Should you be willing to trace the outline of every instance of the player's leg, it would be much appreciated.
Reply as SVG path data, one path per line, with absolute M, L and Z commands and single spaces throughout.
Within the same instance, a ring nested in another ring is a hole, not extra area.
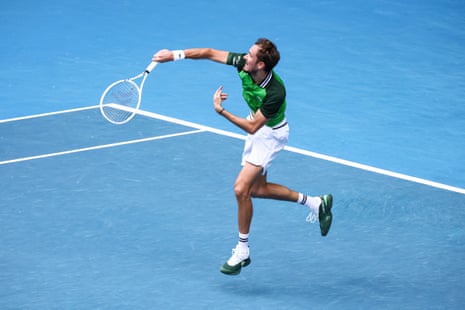
M 319 197 L 313 197 L 290 189 L 282 185 L 268 182 L 266 172 L 275 158 L 285 147 L 288 141 L 289 129 L 287 125 L 283 126 L 279 126 L 275 129 L 265 126 L 260 129 L 255 135 L 249 135 L 246 140 L 243 156 L 243 162 L 252 163 L 257 166 L 263 167 L 261 175 L 257 176 L 250 193 L 252 197 L 273 199 L 297 202 L 311 209 L 307 221 L 314 222 L 318 218 L 320 221 L 321 234 L 324 236 L 328 233 L 332 218 L 332 215 L 330 211 L 332 200 L 325 196 Z
M 249 233 L 251 221 L 253 213 L 252 199 L 252 189 L 258 178 L 260 178 L 263 168 L 259 166 L 254 165 L 250 163 L 246 162 L 242 168 L 236 179 L 234 186 L 234 191 L 238 206 L 238 224 L 240 233 L 248 234 Z
M 239 241 L 236 246 L 231 257 L 229 259 L 221 268 L 221 272 L 231 275 L 235 275 L 240 273 L 242 267 L 250 264 L 250 255 L 248 243 L 248 238 L 253 212 L 252 195 L 251 197 L 252 188 L 258 177 L 261 175 L 262 167 L 251 164 L 246 162 L 237 177 L 234 186 L 234 190 L 237 202 L 238 208 Z
M 319 220 L 321 235 L 326 236 L 329 231 L 332 221 L 332 214 L 331 210 L 332 206 L 332 195 L 314 196 L 314 197 L 301 193 L 297 192 L 282 185 L 268 182 L 267 179 L 267 174 L 258 176 L 252 188 L 251 197 L 262 198 L 296 202 L 310 208 L 310 213 L 306 220 L 312 222 Z
M 262 198 L 280 200 L 294 202 L 298 201 L 299 193 L 288 188 L 282 185 L 273 183 L 269 183 L 267 180 L 267 174 L 265 174 L 257 177 L 257 178 L 252 188 L 251 196 L 255 198 Z

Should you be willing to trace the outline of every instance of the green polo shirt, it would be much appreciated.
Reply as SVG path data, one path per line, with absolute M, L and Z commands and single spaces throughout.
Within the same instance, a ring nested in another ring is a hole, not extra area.
M 242 94 L 249 107 L 254 113 L 259 109 L 268 120 L 266 124 L 267 126 L 272 127 L 277 125 L 285 119 L 286 100 L 285 99 L 286 93 L 284 84 L 280 77 L 273 71 L 268 74 L 264 81 L 260 84 L 256 84 L 248 73 L 242 70 L 245 63 L 244 54 L 235 53 L 229 52 L 226 64 L 235 66 L 238 70 L 240 78 L 242 82 L 243 91 Z

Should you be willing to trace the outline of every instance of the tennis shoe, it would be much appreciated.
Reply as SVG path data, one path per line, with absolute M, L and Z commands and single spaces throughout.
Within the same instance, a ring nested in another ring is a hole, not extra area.
M 332 206 L 332 202 L 333 198 L 331 194 L 327 194 L 320 197 L 322 201 L 319 207 L 319 214 L 318 214 L 320 226 L 321 234 L 322 236 L 326 236 L 328 233 L 332 223 L 332 214 L 331 210 Z
M 251 262 L 250 255 L 248 247 L 244 247 L 236 246 L 236 248 L 232 250 L 232 255 L 228 261 L 223 264 L 220 270 L 223 273 L 229 275 L 238 275 L 241 271 L 242 267 L 248 266 Z

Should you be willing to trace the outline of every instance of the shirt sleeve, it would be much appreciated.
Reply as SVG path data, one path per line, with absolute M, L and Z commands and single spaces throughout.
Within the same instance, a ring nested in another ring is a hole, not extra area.
M 243 53 L 239 53 L 229 52 L 226 63 L 229 65 L 235 66 L 238 70 L 239 71 L 241 71 L 245 64 L 245 61 L 244 56 L 247 54 Z

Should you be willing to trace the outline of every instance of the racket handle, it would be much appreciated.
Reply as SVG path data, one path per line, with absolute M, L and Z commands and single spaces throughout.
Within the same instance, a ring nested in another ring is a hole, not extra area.
M 155 67 L 158 63 L 159 62 L 153 62 L 149 64 L 145 70 L 145 71 L 148 75 Z

